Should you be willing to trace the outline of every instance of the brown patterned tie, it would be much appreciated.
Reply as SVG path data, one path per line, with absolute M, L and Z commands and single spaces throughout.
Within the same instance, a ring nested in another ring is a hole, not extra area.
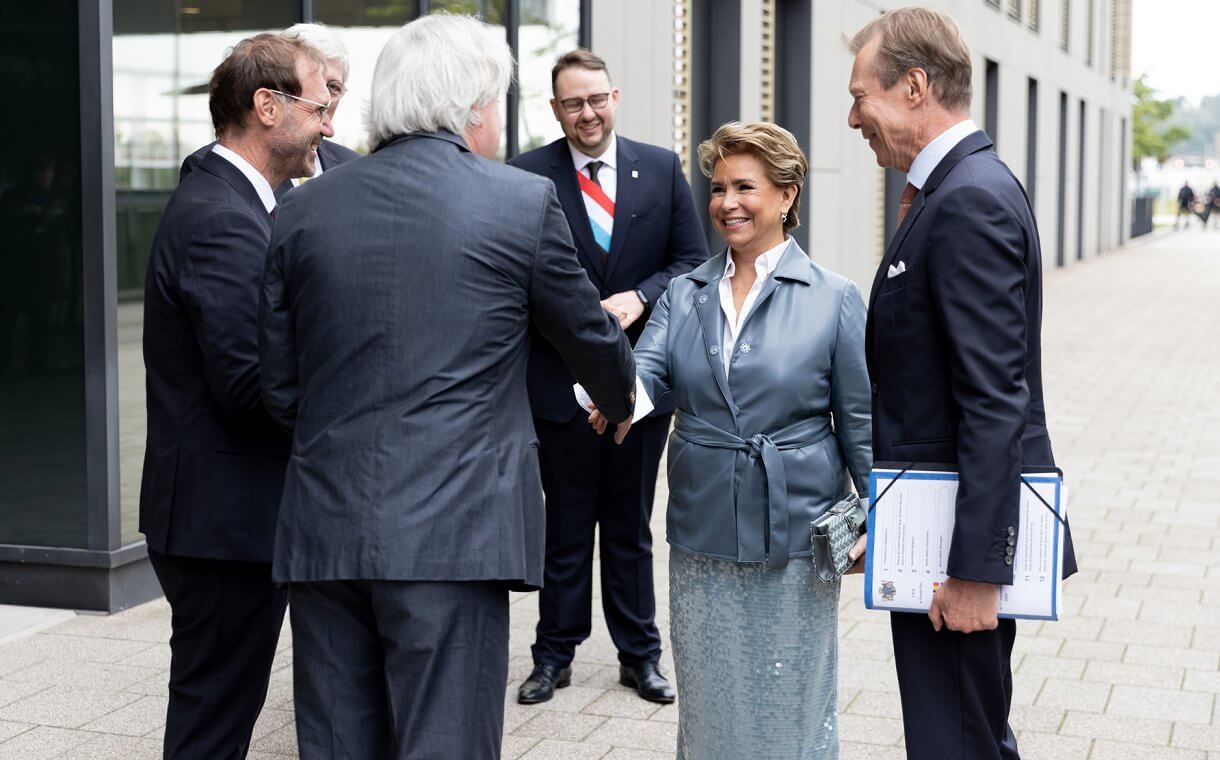
M 904 188 L 899 200 L 897 221 L 900 227 L 910 209 L 914 198 L 918 192 L 918 188 L 908 182 Z

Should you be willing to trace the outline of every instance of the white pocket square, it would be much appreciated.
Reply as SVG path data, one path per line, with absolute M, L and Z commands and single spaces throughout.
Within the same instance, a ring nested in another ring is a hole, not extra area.
M 905 262 L 900 262 L 896 265 L 890 265 L 888 269 L 887 278 L 888 279 L 896 277 L 906 272 Z

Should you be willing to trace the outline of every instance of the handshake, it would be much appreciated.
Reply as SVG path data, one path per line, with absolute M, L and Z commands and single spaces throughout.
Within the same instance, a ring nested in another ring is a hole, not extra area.
M 653 410 L 654 406 L 651 399 L 637 375 L 635 387 L 635 403 L 632 417 L 617 424 L 614 436 L 615 444 L 621 444 L 625 438 L 633 423 L 645 417 Z M 573 385 L 573 390 L 577 401 L 581 407 L 590 412 L 588 422 L 596 431 L 598 435 L 602 435 L 610 422 L 598 409 L 583 387 L 578 383 Z

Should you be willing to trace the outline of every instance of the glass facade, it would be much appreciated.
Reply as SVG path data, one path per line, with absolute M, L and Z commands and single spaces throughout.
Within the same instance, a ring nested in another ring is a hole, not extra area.
M 362 116 L 376 59 L 386 38 L 420 12 L 477 13 L 495 28 L 489 34 L 512 45 L 521 69 L 503 106 L 506 124 L 503 158 L 531 149 L 562 135 L 549 109 L 551 64 L 558 54 L 577 45 L 590 0 L 479 0 L 470 3 L 429 0 L 99 0 L 46 0 L 40 3 L 8 3 L 0 14 L 0 26 L 9 42 L 0 60 L 11 103 L 39 105 L 24 109 L 0 157 L 0 218 L 6 239 L 0 250 L 0 602 L 115 610 L 159 594 L 138 530 L 138 498 L 145 437 L 144 372 L 141 351 L 143 281 L 152 240 L 185 156 L 213 139 L 206 89 L 213 69 L 235 42 L 260 31 L 281 30 L 301 20 L 324 22 L 338 30 L 351 53 L 350 90 L 335 119 L 336 140 L 361 152 L 367 148 Z
M 20 105 L 20 118 L 11 120 L 5 150 L 0 155 L 0 226 L 6 239 L 0 249 L 0 544 L 85 548 L 89 530 L 86 485 L 85 395 L 81 204 L 80 79 L 77 3 L 70 0 L 48 0 L 38 3 L 11 4 L 0 16 L 0 30 L 7 42 L 0 59 L 0 75 L 7 84 L 6 103 Z
M 184 157 L 213 139 L 206 89 L 212 70 L 234 43 L 259 31 L 280 30 L 304 19 L 301 0 L 276 0 L 184 3 L 165 0 L 113 0 L 114 149 L 116 200 L 116 254 L 119 308 L 118 348 L 120 427 L 121 534 L 124 543 L 138 541 L 138 493 L 144 441 L 144 382 L 140 340 L 141 301 L 148 254 L 162 211 L 178 181 L 179 168 Z M 349 51 L 348 92 L 334 115 L 335 140 L 359 152 L 369 151 L 363 120 L 377 58 L 388 37 L 423 11 L 475 14 L 493 26 L 492 37 L 515 43 L 520 75 L 502 108 L 506 126 L 500 158 L 510 157 L 563 136 L 549 106 L 551 67 L 556 56 L 578 45 L 581 0 L 479 0 L 475 2 L 405 2 L 401 0 L 313 0 L 311 19 L 335 28 Z M 508 130 L 507 117 L 516 108 L 517 130 Z M 506 26 L 514 12 L 518 23 L 511 29 Z

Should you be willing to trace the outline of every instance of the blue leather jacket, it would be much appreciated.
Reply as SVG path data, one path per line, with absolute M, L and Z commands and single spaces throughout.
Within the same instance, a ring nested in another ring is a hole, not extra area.
M 735 346 L 722 346 L 723 318 L 718 289 L 728 253 L 722 253 L 688 274 L 674 279 L 657 305 L 634 351 L 639 376 L 654 401 L 672 392 L 677 408 L 674 431 L 669 439 L 667 537 L 671 546 L 695 554 L 729 561 L 766 563 L 769 568 L 782 568 L 790 558 L 810 555 L 809 523 L 848 492 L 848 473 L 858 492 L 866 494 L 871 463 L 870 385 L 864 355 L 865 305 L 857 287 L 847 279 L 813 263 L 792 240 L 743 323 Z M 733 352 L 727 377 L 721 351 Z

